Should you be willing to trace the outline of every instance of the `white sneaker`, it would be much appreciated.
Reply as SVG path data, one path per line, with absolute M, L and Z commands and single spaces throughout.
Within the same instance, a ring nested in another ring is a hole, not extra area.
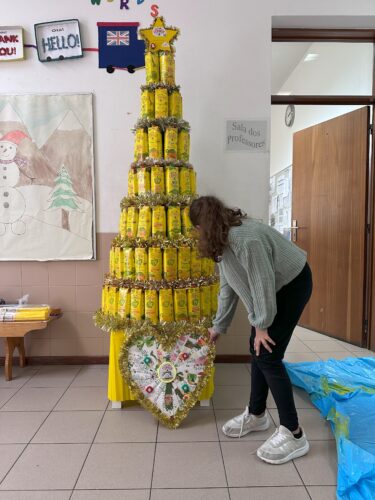
M 241 415 L 237 416 L 226 422 L 222 428 L 223 433 L 228 437 L 239 438 L 251 432 L 256 431 L 260 431 L 267 430 L 270 425 L 270 420 L 267 412 L 261 417 L 257 417 L 249 413 L 248 406 L 245 410 Z
M 288 429 L 281 425 L 274 433 L 257 451 L 257 456 L 264 461 L 271 464 L 282 464 L 294 459 L 302 456 L 308 453 L 310 447 L 303 429 L 302 430 L 302 437 L 298 439 L 294 437 L 293 433 Z

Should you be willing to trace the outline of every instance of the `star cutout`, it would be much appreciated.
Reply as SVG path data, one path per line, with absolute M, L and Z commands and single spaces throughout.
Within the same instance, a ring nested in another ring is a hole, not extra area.
M 164 21 L 163 17 L 159 17 L 154 20 L 154 22 L 150 28 L 140 30 L 140 34 L 142 38 L 146 41 L 148 48 L 151 52 L 162 51 L 171 51 L 172 49 L 170 44 L 176 39 L 179 33 L 179 29 L 170 28 L 166 27 Z

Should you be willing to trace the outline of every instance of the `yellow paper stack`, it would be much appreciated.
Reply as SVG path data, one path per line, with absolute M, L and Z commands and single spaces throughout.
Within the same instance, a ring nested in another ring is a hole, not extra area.
M 8 306 L 0 306 L 0 321 L 44 321 L 48 319 L 50 315 L 50 307 L 47 305 L 12 305 Z

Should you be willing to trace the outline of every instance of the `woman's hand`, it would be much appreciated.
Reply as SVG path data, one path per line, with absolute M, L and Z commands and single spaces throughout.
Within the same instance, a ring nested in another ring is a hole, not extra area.
M 274 341 L 269 337 L 268 332 L 267 330 L 261 330 L 257 328 L 256 329 L 256 333 L 254 343 L 254 348 L 257 356 L 259 356 L 261 347 L 262 344 L 266 350 L 271 353 L 272 353 L 272 349 L 270 345 L 276 345 Z
M 220 335 L 218 332 L 215 332 L 214 328 L 210 327 L 212 328 L 208 328 L 208 333 L 209 331 L 211 341 L 214 343 L 217 341 Z

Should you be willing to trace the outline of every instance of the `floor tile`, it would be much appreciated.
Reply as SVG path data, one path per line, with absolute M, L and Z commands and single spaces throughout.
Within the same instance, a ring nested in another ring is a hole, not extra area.
M 293 335 L 304 341 L 307 340 L 325 340 L 330 338 L 326 336 L 317 332 L 316 332 L 303 328 L 297 326 L 294 331 Z
M 332 352 L 317 352 L 317 355 L 323 360 L 333 359 L 340 360 L 345 359 L 351 357 L 355 357 L 355 355 L 349 351 L 345 350 L 346 351 Z
M 158 442 L 184 442 L 207 441 L 218 441 L 218 437 L 215 418 L 213 411 L 209 409 L 208 410 L 199 412 L 197 411 L 190 412 L 186 419 L 181 424 L 177 429 L 169 429 L 161 424 L 159 426 L 157 438 Z
M 7 473 L 11 468 L 23 451 L 26 445 L 20 444 L 0 444 L 0 480 L 1 482 Z
M 311 500 L 336 500 L 337 496 L 336 495 L 336 486 L 310 486 L 306 488 L 310 494 Z
M 366 351 L 365 353 L 356 351 L 357 352 L 353 352 L 352 355 L 354 357 L 360 358 L 365 357 L 375 357 L 375 353 L 371 351 Z
M 149 490 L 102 490 L 98 491 L 90 490 L 83 490 L 81 491 L 75 490 L 72 495 L 71 500 L 149 500 Z
M 65 393 L 54 410 L 56 411 L 77 410 L 105 410 L 108 402 L 107 389 L 103 387 L 70 387 Z
M 249 385 L 249 373 L 247 369 L 245 364 L 238 364 L 222 363 L 220 364 L 215 364 L 215 386 L 222 385 L 228 386 L 239 385 Z
M 52 412 L 45 421 L 32 441 L 32 443 L 91 443 L 99 426 L 103 413 L 102 411 L 74 411 L 70 412 Z
M 301 353 L 306 352 L 311 353 L 311 351 L 307 345 L 297 337 L 292 337 L 288 345 L 286 352 L 291 353 Z
M 309 362 L 320 361 L 320 360 L 319 356 L 315 353 L 310 351 L 310 352 L 299 353 L 287 352 L 284 357 L 284 361 L 296 363 L 303 362 Z
M 150 443 L 113 443 L 111 444 L 94 444 L 91 449 L 77 484 L 76 489 L 144 489 L 150 488 L 155 445 Z
M 28 443 L 32 438 L 48 415 L 48 412 L 0 412 L 0 443 L 4 444 L 7 443 Z
M 0 500 L 51 500 L 51 491 L 0 491 Z M 62 491 L 53 490 L 53 500 L 70 500 L 71 491 L 68 490 Z
M 23 453 L 3 482 L 0 487 L 1 490 L 14 490 L 18 489 L 23 490 L 72 489 L 78 476 L 88 451 L 90 445 L 76 444 L 66 444 L 62 445 L 50 444 L 30 444 Z
M 229 500 L 229 494 L 227 488 L 211 488 L 209 489 L 153 489 L 151 492 L 151 500 Z
M 14 395 L 12 399 L 1 408 L 1 411 L 51 411 L 63 394 L 65 389 L 63 388 L 39 388 L 23 387 Z
M 259 488 L 255 487 L 251 488 L 230 488 L 231 500 L 310 500 L 307 492 L 305 486 L 297 486 L 293 487 L 275 487 Z
M 298 415 L 300 424 L 302 425 L 306 433 L 308 440 L 333 440 L 335 439 L 330 426 L 329 422 L 322 417 L 317 409 L 298 409 Z M 278 424 L 279 420 L 277 410 L 270 409 L 270 412 L 274 421 Z
M 106 412 L 94 442 L 103 443 L 138 442 L 156 442 L 157 421 L 149 412 L 130 412 L 123 409 L 118 411 Z
M 232 438 L 228 437 L 222 432 L 222 428 L 225 422 L 239 414 L 236 410 L 215 410 L 216 419 L 217 425 L 217 429 L 220 441 L 225 441 L 232 442 L 238 440 L 238 438 Z M 275 430 L 275 426 L 271 418 L 271 425 L 269 429 L 265 431 L 261 431 L 253 432 L 241 437 L 241 441 L 265 441 Z
M 213 404 L 215 409 L 240 409 L 244 410 L 249 401 L 250 386 L 218 386 L 215 390 L 213 397 Z
M 337 458 L 336 445 L 335 441 L 312 441 L 310 444 L 310 450 L 307 455 L 294 461 L 299 473 L 300 474 L 305 485 L 336 485 L 337 469 Z
M 302 408 L 311 409 L 316 409 L 316 408 L 312 402 L 308 393 L 304 390 L 298 387 L 294 386 L 293 385 L 293 390 L 295 405 L 297 409 L 304 409 Z
M 193 484 L 196 488 L 213 487 L 226 487 L 225 475 L 219 443 L 200 443 L 157 443 L 152 486 L 154 488 L 189 488 Z
M 225 442 L 221 444 L 228 481 L 229 487 L 262 486 L 293 486 L 302 485 L 302 482 L 292 462 L 277 466 L 277 474 L 274 467 L 260 460 L 256 455 L 256 450 L 263 442 L 247 441 L 249 442 L 237 442 L 233 443 Z
M 80 369 L 80 366 L 64 366 L 58 365 L 56 366 L 50 366 L 42 368 L 25 384 L 25 387 L 63 387 L 67 388 L 77 374 Z
M 72 387 L 107 387 L 108 381 L 108 366 L 104 365 L 102 366 L 97 366 L 93 367 L 89 366 L 83 367 L 75 378 L 71 386 Z
M 10 400 L 15 394 L 19 389 L 15 387 L 16 388 L 0 388 L 0 407 L 2 406 Z
M 342 351 L 346 352 L 347 350 L 343 347 L 333 340 L 304 340 L 304 342 L 312 351 L 316 353 L 321 352 L 337 352 Z
M 20 387 L 26 383 L 31 377 L 37 373 L 38 368 L 33 366 L 29 366 L 24 368 L 21 368 L 17 366 L 13 366 L 12 377 L 12 381 L 6 381 L 2 371 L 1 370 L 0 383 L 0 388 L 7 388 Z M 3 367 L 0 369 L 3 370 Z

